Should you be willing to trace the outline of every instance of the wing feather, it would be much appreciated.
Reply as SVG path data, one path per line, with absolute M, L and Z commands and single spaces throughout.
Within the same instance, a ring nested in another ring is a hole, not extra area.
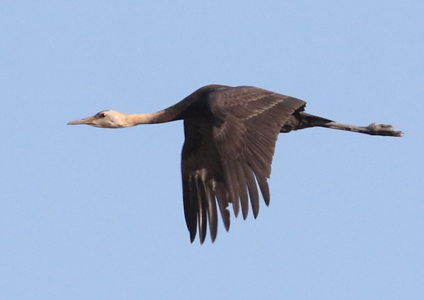
M 194 189 L 191 186 L 191 182 L 189 178 L 183 178 L 183 191 L 184 209 L 186 224 L 188 229 L 190 233 L 190 239 L 192 243 L 195 238 L 197 230 L 197 213 L 198 209 L 197 202 L 193 193 Z M 194 215 L 193 212 L 197 212 Z
M 243 166 L 245 176 L 247 183 L 252 209 L 254 217 L 256 218 L 259 212 L 259 195 L 253 171 L 252 170 L 245 162 Z
M 249 206 L 249 201 L 247 193 L 247 183 L 246 178 L 244 172 L 244 164 L 242 163 L 233 163 L 235 170 L 236 168 L 238 182 L 239 190 L 239 195 L 241 207 L 242 211 L 243 219 L 246 219 L 248 214 Z
M 217 233 L 217 224 L 218 220 L 216 203 L 215 198 L 215 197 L 212 190 L 202 181 L 205 190 L 207 203 L 208 207 L 207 212 L 208 210 L 208 218 L 210 226 L 209 225 L 212 242 L 216 239 Z

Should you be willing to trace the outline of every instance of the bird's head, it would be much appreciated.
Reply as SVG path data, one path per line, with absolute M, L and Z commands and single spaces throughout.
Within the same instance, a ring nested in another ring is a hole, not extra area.
M 127 127 L 126 122 L 126 115 L 116 111 L 112 110 L 105 110 L 99 112 L 93 116 L 69 122 L 68 125 L 78 125 L 83 124 L 90 125 L 95 127 L 104 128 L 120 128 Z

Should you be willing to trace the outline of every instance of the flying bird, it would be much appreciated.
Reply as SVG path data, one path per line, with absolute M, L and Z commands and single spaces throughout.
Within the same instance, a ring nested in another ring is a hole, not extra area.
M 257 185 L 267 206 L 271 200 L 267 181 L 271 173 L 271 165 L 278 134 L 311 127 L 321 127 L 375 135 L 401 137 L 403 132 L 393 130 L 391 125 L 377 125 L 373 123 L 365 127 L 342 124 L 303 112 L 307 103 L 299 99 L 250 86 L 233 87 L 222 85 L 207 85 L 197 90 L 176 104 L 158 112 L 143 114 L 125 114 L 112 110 L 101 111 L 93 116 L 69 122 L 68 125 L 85 124 L 102 128 L 122 128 L 145 124 L 152 124 L 183 120 L 184 124 L 185 141 L 183 146 L 181 170 L 182 174 L 183 198 L 185 219 L 192 243 L 194 241 L 198 228 L 200 243 L 204 243 L 208 226 L 213 243 L 217 235 L 219 209 L 226 231 L 230 226 L 230 215 L 228 207 L 231 202 L 236 218 L 241 208 L 242 216 L 246 219 L 250 205 L 255 219 L 259 211 L 259 195 Z

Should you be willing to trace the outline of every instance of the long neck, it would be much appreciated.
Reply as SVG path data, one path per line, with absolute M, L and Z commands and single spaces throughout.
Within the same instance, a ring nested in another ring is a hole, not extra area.
M 157 112 L 144 114 L 133 114 L 125 115 L 126 123 L 128 123 L 128 126 L 134 126 L 142 124 L 149 124 L 164 123 L 183 119 L 184 114 L 191 104 L 197 100 L 197 97 L 193 97 L 194 93 L 181 101 L 163 110 Z
M 164 110 L 158 112 L 143 114 L 125 114 L 125 122 L 126 127 L 134 126 L 142 124 L 151 124 L 168 122 L 171 120 L 167 120 L 162 117 L 166 114 Z

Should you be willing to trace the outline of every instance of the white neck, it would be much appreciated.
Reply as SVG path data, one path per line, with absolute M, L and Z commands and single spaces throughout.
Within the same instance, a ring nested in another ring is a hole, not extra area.
M 159 118 L 162 114 L 163 116 L 164 111 L 158 111 L 158 112 L 143 114 L 123 114 L 123 124 L 121 124 L 125 127 L 129 127 L 138 125 L 143 124 L 148 124 L 161 123 L 161 121 Z

